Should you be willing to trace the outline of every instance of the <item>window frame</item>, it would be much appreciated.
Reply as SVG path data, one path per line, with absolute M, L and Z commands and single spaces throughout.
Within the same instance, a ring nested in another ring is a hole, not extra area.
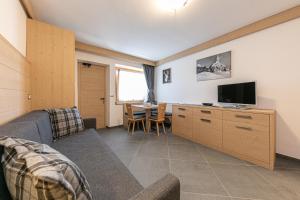
M 126 103 L 140 104 L 144 102 L 144 98 L 143 100 L 139 100 L 133 101 L 135 100 L 127 101 L 120 101 L 119 98 L 119 77 L 120 71 L 126 71 L 131 72 L 144 74 L 144 71 L 141 69 L 135 69 L 123 67 L 115 67 L 115 89 L 116 99 L 115 104 L 118 105 L 122 105 Z

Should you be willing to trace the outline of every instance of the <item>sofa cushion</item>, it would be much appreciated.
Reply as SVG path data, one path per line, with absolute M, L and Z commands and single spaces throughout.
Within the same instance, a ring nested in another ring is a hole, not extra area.
M 0 144 L 4 146 L 4 152 L 2 160 L 3 167 L 7 185 L 13 199 L 31 200 L 32 199 L 51 199 L 63 200 L 70 199 L 91 200 L 92 198 L 88 183 L 87 182 L 85 177 L 81 171 L 73 162 L 57 151 L 47 145 L 34 142 L 27 140 L 2 136 L 0 139 Z
M 128 199 L 144 189 L 126 167 L 104 142 L 99 134 L 94 129 L 89 129 L 74 135 L 64 138 L 55 142 L 52 146 L 76 163 L 86 176 L 91 188 L 92 193 L 95 199 Z
M 75 107 L 71 108 L 60 108 L 48 109 L 46 110 L 49 114 L 52 127 L 53 139 L 55 140 L 60 138 L 66 136 L 76 133 L 83 130 L 84 128 L 83 122 L 80 116 L 78 109 Z
M 49 145 L 53 142 L 52 134 L 52 130 L 50 121 L 49 114 L 45 111 L 33 111 L 18 118 L 12 121 L 13 122 L 21 122 L 28 121 L 35 122 L 38 128 L 39 133 L 40 135 L 41 143 L 43 143 Z

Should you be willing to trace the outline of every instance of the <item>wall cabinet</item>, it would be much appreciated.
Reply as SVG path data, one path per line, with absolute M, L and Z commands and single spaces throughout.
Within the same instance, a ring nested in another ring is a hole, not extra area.
M 39 109 L 59 107 L 70 107 L 75 105 L 75 37 L 73 32 L 35 20 L 28 19 L 27 24 L 27 57 L 31 65 L 31 80 L 32 102 L 32 110 Z
M 209 147 L 229 154 L 239 158 L 270 169 L 274 169 L 275 155 L 275 111 L 271 110 L 259 110 L 255 109 L 243 110 L 227 109 L 223 108 L 186 105 L 173 105 L 172 130 L 174 134 L 204 145 Z

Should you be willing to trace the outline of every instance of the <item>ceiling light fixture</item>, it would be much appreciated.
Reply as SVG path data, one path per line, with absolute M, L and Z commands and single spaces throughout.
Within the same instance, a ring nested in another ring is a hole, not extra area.
M 162 9 L 166 10 L 170 10 L 175 11 L 185 6 L 188 2 L 188 0 L 157 0 L 158 6 Z

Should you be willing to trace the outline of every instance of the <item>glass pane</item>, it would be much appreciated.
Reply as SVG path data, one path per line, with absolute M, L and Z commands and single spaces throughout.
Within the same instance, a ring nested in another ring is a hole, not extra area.
M 119 101 L 131 101 L 144 100 L 147 94 L 147 87 L 145 77 L 143 73 L 120 70 L 119 77 Z

